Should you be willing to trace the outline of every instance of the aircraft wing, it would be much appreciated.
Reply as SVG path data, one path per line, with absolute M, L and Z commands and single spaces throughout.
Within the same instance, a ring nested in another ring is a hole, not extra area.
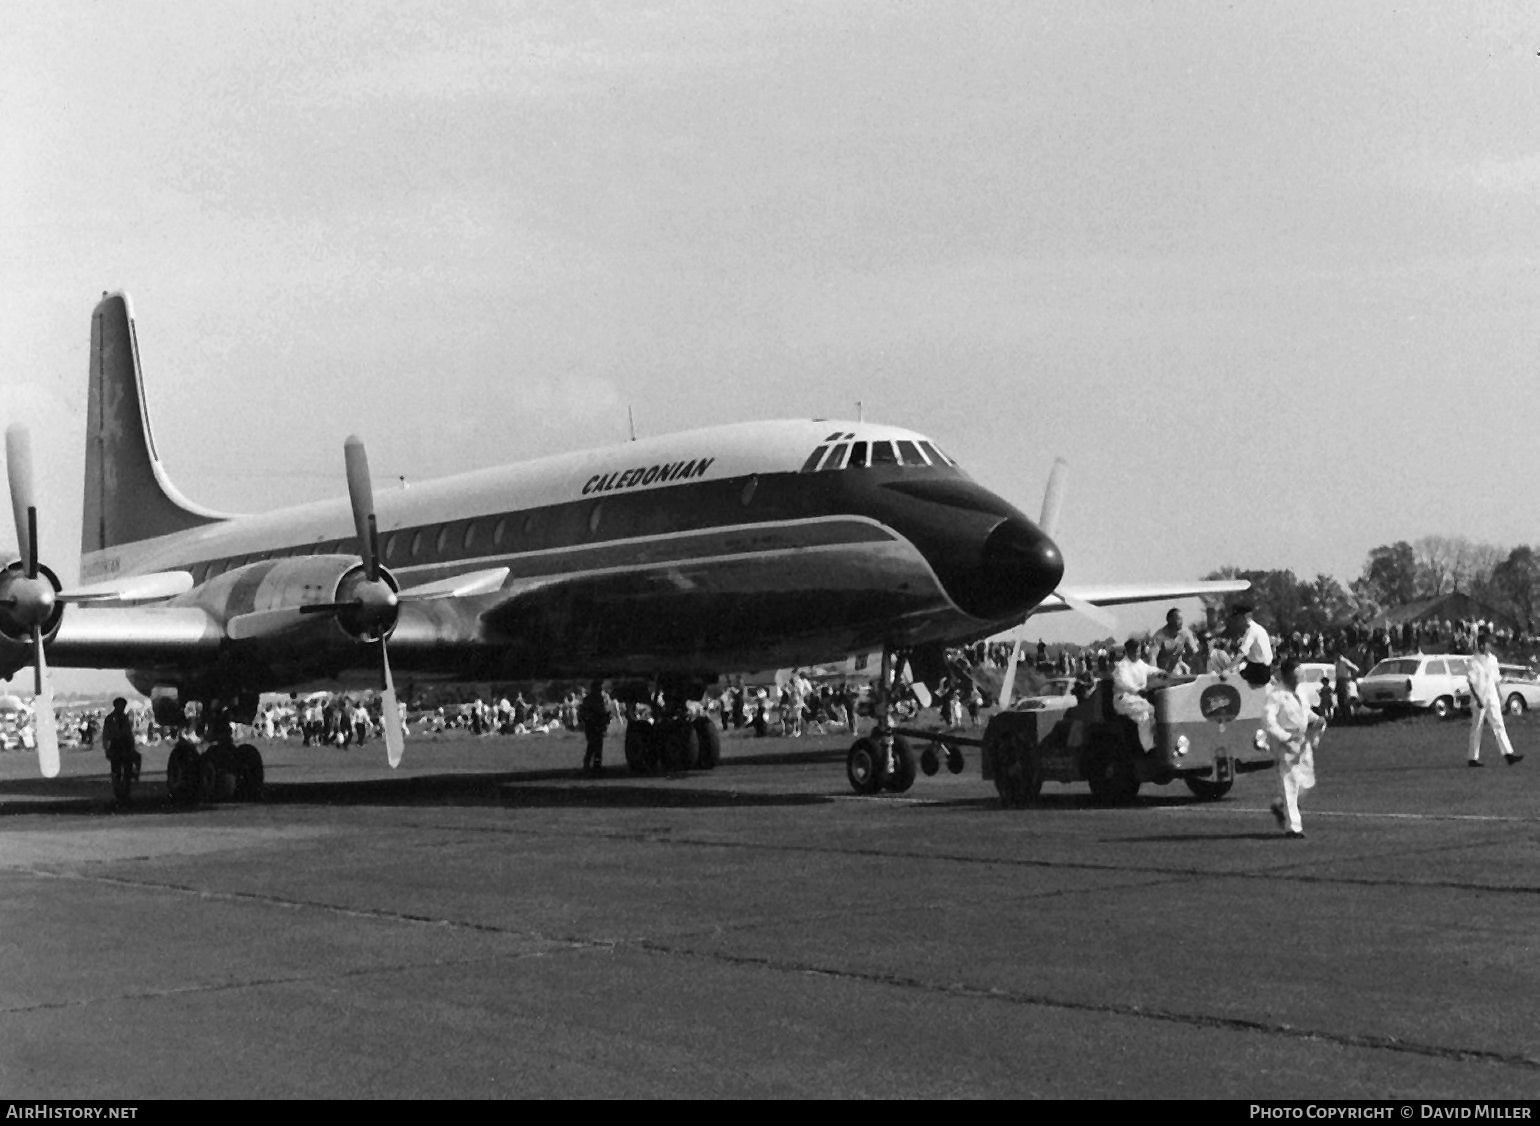
M 1098 606 L 1112 606 L 1241 592 L 1250 589 L 1249 580 L 1205 580 L 1167 583 L 1113 584 L 1076 587 L 1063 586 L 1059 589 L 1071 598 Z M 1036 614 L 1068 610 L 1070 606 L 1056 592 L 1047 597 L 1032 613 Z

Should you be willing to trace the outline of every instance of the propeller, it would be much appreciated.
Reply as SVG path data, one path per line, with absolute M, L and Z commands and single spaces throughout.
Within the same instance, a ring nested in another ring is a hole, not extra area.
M 19 551 L 24 565 L 22 575 L 9 584 L 7 601 L 9 612 L 17 623 L 30 629 L 35 677 L 34 732 L 40 770 L 45 778 L 57 777 L 60 767 L 59 748 L 52 687 L 44 654 L 43 627 L 55 613 L 58 594 L 52 581 L 40 571 L 38 557 L 38 526 L 31 458 L 30 434 L 24 426 L 12 425 L 6 431 L 7 474 Z
M 1051 538 L 1055 535 L 1063 503 L 1069 464 L 1062 458 L 1055 458 L 1045 490 L 1039 522 L 1040 529 Z M 1116 618 L 1100 607 L 1059 590 L 1052 594 L 1070 608 L 1115 634 L 1119 628 Z M 998 704 L 1001 709 L 1008 708 L 1013 694 L 1016 672 L 1030 614 L 1015 631 L 1011 653 L 1007 666 Z
M 397 698 L 388 657 L 387 635 L 398 606 L 395 588 L 381 576 L 379 565 L 378 532 L 366 451 L 360 438 L 350 435 L 343 444 L 349 497 L 355 524 L 358 553 L 364 566 L 364 581 L 355 588 L 355 605 L 359 623 L 366 627 L 372 624 L 379 628 L 379 651 L 383 682 L 382 715 L 388 762 L 393 769 L 399 766 L 404 753 L 404 741 Z

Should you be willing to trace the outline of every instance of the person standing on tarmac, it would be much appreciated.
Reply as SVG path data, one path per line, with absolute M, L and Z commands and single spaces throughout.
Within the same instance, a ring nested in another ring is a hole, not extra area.
M 1326 721 L 1309 709 L 1299 694 L 1297 663 L 1293 658 L 1287 658 L 1280 668 L 1278 682 L 1269 688 L 1264 709 L 1264 726 L 1274 751 L 1280 795 L 1270 806 L 1271 812 L 1289 839 L 1303 839 L 1304 833 L 1298 804 L 1301 793 L 1314 788 L 1313 749 L 1318 743 Z
M 599 776 L 603 773 L 602 760 L 604 737 L 610 722 L 611 713 L 609 702 L 604 698 L 602 680 L 592 680 L 588 693 L 579 706 L 579 719 L 587 740 L 587 745 L 583 762 L 583 770 L 590 775 Z
M 116 792 L 120 775 L 126 775 L 125 782 L 131 782 L 138 777 L 141 757 L 136 749 L 132 719 L 126 713 L 126 698 L 118 697 L 113 700 L 113 709 L 104 720 L 102 728 L 102 743 L 113 774 Z M 122 792 L 126 793 L 126 785 Z
M 1468 678 L 1472 692 L 1472 723 L 1470 729 L 1468 767 L 1482 767 L 1479 757 L 1483 723 L 1492 728 L 1499 748 L 1506 763 L 1511 766 L 1522 760 L 1524 756 L 1514 752 L 1505 727 L 1500 689 L 1501 675 L 1497 658 L 1492 649 L 1492 638 L 1488 632 L 1478 634 L 1476 654 L 1468 661 Z

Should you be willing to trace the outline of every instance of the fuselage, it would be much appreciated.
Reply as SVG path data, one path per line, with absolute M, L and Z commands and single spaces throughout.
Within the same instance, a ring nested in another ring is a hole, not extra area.
M 409 672 L 466 678 L 711 673 L 829 659 L 885 645 L 901 648 L 982 635 L 1019 620 L 1057 586 L 1063 570 L 1058 549 L 1025 515 L 977 484 L 922 435 L 892 427 L 837 421 L 769 421 L 695 430 L 382 490 L 375 494 L 382 562 L 404 589 L 466 571 L 507 567 L 509 576 L 496 594 L 404 610 L 391 641 L 392 661 Z M 281 561 L 303 557 L 356 556 L 351 508 L 346 498 L 238 517 L 85 555 L 83 581 L 175 568 L 192 572 L 196 586 L 172 605 L 200 607 L 219 620 L 273 606 Z M 252 653 L 252 675 L 269 682 L 300 674 L 267 651 L 228 641 L 227 664 Z M 163 666 L 135 680 L 187 676 Z

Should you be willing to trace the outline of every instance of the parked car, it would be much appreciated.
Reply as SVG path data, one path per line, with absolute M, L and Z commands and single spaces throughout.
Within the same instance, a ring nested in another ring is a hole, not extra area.
M 1524 666 L 1503 664 L 1500 667 L 1501 676 L 1500 689 L 1505 711 L 1510 715 L 1523 715 L 1530 709 L 1540 708 L 1540 682 L 1536 678 L 1536 673 Z
M 1379 662 L 1359 682 L 1360 699 L 1365 706 L 1390 712 L 1420 710 L 1429 711 L 1441 718 L 1451 715 L 1456 709 L 1469 707 L 1471 693 L 1467 676 L 1468 656 L 1447 654 L 1419 654 L 1391 658 Z

